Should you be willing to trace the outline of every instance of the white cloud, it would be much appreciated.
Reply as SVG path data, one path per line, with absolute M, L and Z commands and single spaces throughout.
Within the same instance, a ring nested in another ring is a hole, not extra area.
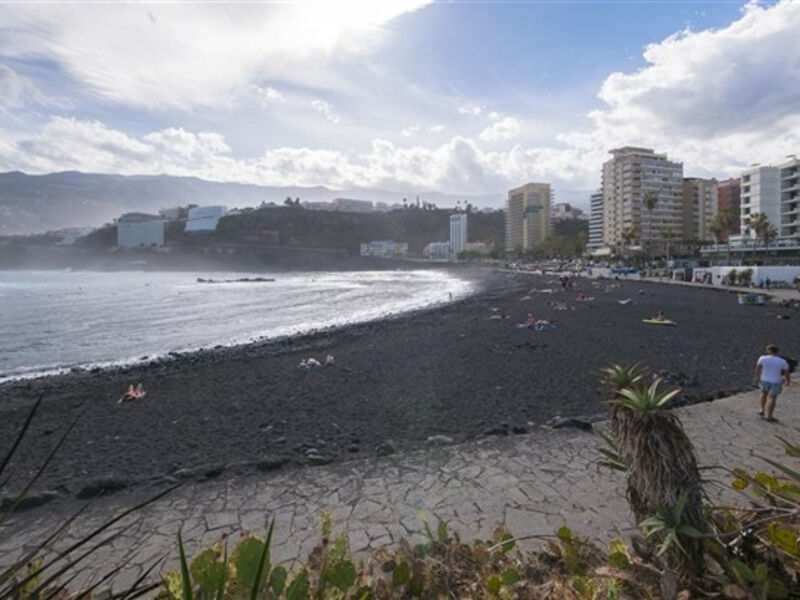
M 0 110 L 7 109 L 17 109 L 35 105 L 51 108 L 71 108 L 71 104 L 67 99 L 51 97 L 42 92 L 34 82 L 5 65 L 0 64 Z
M 229 5 L 222 3 L 76 3 L 48 5 L 47 11 L 35 3 L 0 3 L 0 55 L 18 59 L 51 60 L 94 93 L 114 102 L 151 108 L 184 108 L 225 105 L 233 92 L 257 81 L 281 79 L 320 85 L 320 75 L 334 59 L 372 52 L 385 34 L 383 26 L 397 16 L 428 4 L 429 0 L 353 0 L 340 2 L 264 3 Z
M 312 108 L 316 111 L 323 115 L 326 119 L 332 123 L 336 124 L 340 122 L 340 117 L 333 112 L 333 108 L 327 101 L 316 99 L 310 102 Z
M 479 138 L 484 141 L 491 142 L 505 141 L 516 137 L 520 131 L 520 123 L 515 118 L 507 117 L 496 121 L 490 126 L 485 129 L 480 133 Z
M 250 89 L 252 92 L 258 99 L 259 104 L 261 108 L 266 108 L 272 105 L 284 103 L 285 99 L 283 94 L 274 88 L 268 86 L 264 87 L 256 84 L 251 84 Z
M 742 17 L 727 27 L 694 32 L 687 30 L 648 46 L 644 54 L 648 66 L 632 73 L 613 73 L 604 82 L 598 96 L 606 106 L 589 114 L 595 126 L 590 132 L 572 132 L 559 136 L 559 140 L 576 149 L 606 150 L 624 144 L 648 145 L 684 160 L 687 172 L 730 174 L 752 162 L 771 162 L 800 149 L 800 86 L 797 79 L 800 67 L 800 2 L 785 0 L 770 8 L 751 2 L 745 7 Z
M 489 125 L 476 139 L 455 136 L 442 143 L 398 145 L 357 126 L 339 127 L 347 140 L 340 148 L 362 148 L 344 151 L 321 141 L 319 148 L 302 141 L 295 147 L 281 146 L 242 158 L 219 133 L 169 128 L 136 138 L 97 122 L 55 118 L 42 128 L 28 127 L 24 133 L 0 132 L 0 166 L 40 172 L 67 169 L 107 172 L 191 174 L 211 179 L 232 180 L 271 185 L 317 185 L 431 189 L 457 193 L 495 192 L 529 180 L 549 181 L 559 188 L 591 189 L 599 183 L 601 165 L 612 148 L 623 145 L 646 145 L 684 162 L 686 174 L 728 176 L 752 162 L 770 163 L 800 149 L 800 88 L 797 84 L 800 62 L 800 2 L 785 1 L 768 8 L 750 4 L 737 21 L 724 28 L 676 34 L 646 48 L 646 65 L 637 71 L 610 74 L 599 91 L 600 107 L 589 115 L 589 126 L 582 130 L 568 130 L 549 141 L 529 142 L 531 124 L 522 129 L 520 121 L 475 104 L 465 104 L 457 111 Z M 340 119 L 333 106 L 318 98 L 311 107 L 333 122 Z M 409 134 L 442 133 L 444 125 L 422 126 L 407 126 Z M 392 124 L 384 131 L 397 131 L 414 119 Z M 308 114 L 310 98 L 304 97 L 297 106 Z M 455 121 L 451 102 L 442 102 Z M 296 98 L 290 96 L 285 100 L 287 108 Z M 514 138 L 514 145 L 497 143 Z
M 482 105 L 476 104 L 466 104 L 458 107 L 458 113 L 464 115 L 478 116 L 483 112 L 484 108 Z
M 412 125 L 412 126 L 405 128 L 400 132 L 403 137 L 411 137 L 417 134 L 420 130 L 420 125 Z
M 283 147 L 271 149 L 256 157 L 234 158 L 224 136 L 210 132 L 191 132 L 178 128 L 169 128 L 134 138 L 96 121 L 54 118 L 37 133 L 13 135 L 0 131 L 0 165 L 32 172 L 48 172 L 66 169 L 106 173 L 192 175 L 212 180 L 245 182 L 266 185 L 325 185 L 335 187 L 381 187 L 389 189 L 414 189 L 475 193 L 505 189 L 509 181 L 517 181 L 540 175 L 534 170 L 547 163 L 546 157 L 537 157 L 517 147 L 505 152 L 486 152 L 472 140 L 456 137 L 438 146 L 400 146 L 385 139 L 374 139 L 366 152 L 356 155 L 333 149 Z

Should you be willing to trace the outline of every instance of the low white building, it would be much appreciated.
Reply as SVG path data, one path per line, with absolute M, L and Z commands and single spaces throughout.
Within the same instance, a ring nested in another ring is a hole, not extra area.
M 772 283 L 780 282 L 792 286 L 795 278 L 800 277 L 800 266 L 717 266 L 713 267 L 694 269 L 692 276 L 694 282 L 709 283 L 716 285 L 724 285 L 730 272 L 734 270 L 738 273 L 746 270 L 753 272 L 751 280 L 754 285 L 765 284 L 768 279 Z
M 404 242 L 396 242 L 393 240 L 385 240 L 383 241 L 372 241 L 361 244 L 361 256 L 368 256 L 388 258 L 394 258 L 406 256 L 408 253 L 408 244 Z
M 164 220 L 162 216 L 142 213 L 127 213 L 120 217 L 117 224 L 117 247 L 122 248 L 136 248 L 160 246 L 164 245 Z
M 451 247 L 450 242 L 431 242 L 424 247 L 423 251 L 423 255 L 430 260 L 438 260 L 445 261 L 449 260 L 451 255 L 450 250 Z
M 189 232 L 215 231 L 221 218 L 228 212 L 226 206 L 203 206 L 188 209 L 188 217 L 184 231 Z

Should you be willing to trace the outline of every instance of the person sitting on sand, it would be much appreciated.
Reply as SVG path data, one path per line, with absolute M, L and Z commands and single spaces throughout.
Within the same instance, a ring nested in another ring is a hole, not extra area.
M 537 321 L 537 319 L 530 313 L 529 312 L 526 318 L 521 325 L 527 327 L 532 327 L 536 325 Z
M 667 321 L 667 318 L 663 310 L 659 310 L 659 311 L 656 316 L 652 318 L 652 320 L 662 322 Z

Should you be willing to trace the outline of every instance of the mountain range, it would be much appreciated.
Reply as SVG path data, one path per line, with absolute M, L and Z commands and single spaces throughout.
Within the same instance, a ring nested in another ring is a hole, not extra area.
M 14 171 L 0 174 L 0 235 L 37 233 L 67 227 L 95 227 L 111 221 L 126 212 L 156 212 L 160 209 L 190 204 L 203 205 L 223 205 L 229 208 L 255 206 L 265 202 L 282 203 L 288 196 L 306 201 L 329 201 L 337 197 L 355 198 L 393 204 L 402 202 L 404 198 L 434 203 L 441 207 L 455 206 L 457 201 L 468 202 L 477 207 L 503 207 L 505 192 L 479 195 L 457 195 L 434 192 L 399 192 L 375 189 L 357 189 L 335 190 L 323 186 L 309 187 L 271 187 L 230 182 L 214 182 L 192 177 L 180 177 L 165 175 L 139 175 L 93 174 L 70 171 L 39 175 L 32 175 Z M 586 205 L 587 191 L 559 192 L 559 201 L 568 201 L 581 206 Z

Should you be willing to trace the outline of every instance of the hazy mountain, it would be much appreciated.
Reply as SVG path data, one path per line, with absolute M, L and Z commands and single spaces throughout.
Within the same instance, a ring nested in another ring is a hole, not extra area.
M 159 209 L 190 204 L 206 205 L 219 204 L 232 208 L 258 205 L 264 202 L 282 203 L 287 196 L 298 197 L 303 201 L 329 201 L 337 197 L 345 197 L 400 204 L 404 198 L 413 203 L 419 195 L 420 201 L 432 202 L 442 207 L 455 205 L 456 201 L 469 202 L 478 207 L 490 206 L 501 207 L 504 193 L 470 196 L 435 193 L 396 192 L 368 189 L 335 190 L 324 187 L 269 187 L 246 184 L 213 182 L 191 177 L 155 176 L 127 176 L 63 172 L 44 175 L 29 175 L 16 171 L 0 174 L 0 234 L 40 232 L 64 227 L 95 226 L 108 222 L 127 211 L 155 212 Z

